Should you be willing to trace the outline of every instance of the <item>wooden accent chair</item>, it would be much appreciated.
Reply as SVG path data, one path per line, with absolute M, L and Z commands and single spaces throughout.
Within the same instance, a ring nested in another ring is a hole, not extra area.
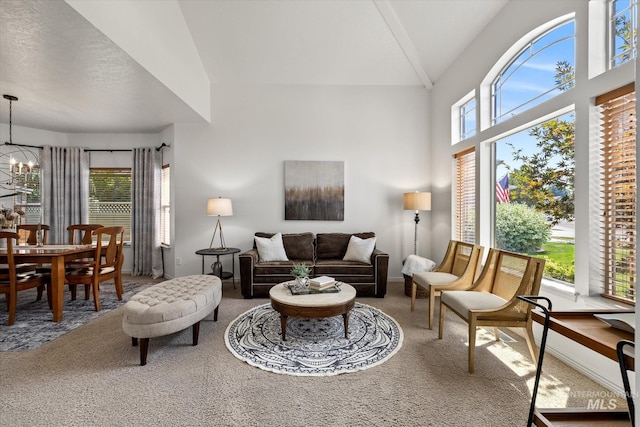
M 450 240 L 448 247 L 443 260 L 434 270 L 427 272 L 414 273 L 412 277 L 411 311 L 414 311 L 416 296 L 418 288 L 423 289 L 429 296 L 429 305 L 428 328 L 432 329 L 435 307 L 435 298 L 440 295 L 443 290 L 465 290 L 471 287 L 479 271 L 478 267 L 481 263 L 484 247 L 454 240 Z
M 105 281 L 114 280 L 118 300 L 122 300 L 122 293 L 123 293 L 121 272 L 123 260 L 123 244 L 124 228 L 120 226 L 102 227 L 95 230 L 91 233 L 97 237 L 96 251 L 92 261 L 88 261 L 79 268 L 67 271 L 66 275 L 66 279 L 70 286 L 74 287 L 80 284 L 92 286 L 95 310 L 100 312 L 99 291 L 99 284 Z
M 20 242 L 23 242 L 29 245 L 37 245 L 37 232 L 39 228 L 43 232 L 42 243 L 45 244 L 47 243 L 47 239 L 48 233 L 50 229 L 49 225 L 43 224 L 21 224 L 16 226 L 16 230 L 20 237 Z
M 78 244 L 93 244 L 93 237 L 92 232 L 97 229 L 104 226 L 100 224 L 90 224 L 73 224 L 68 226 L 67 229 L 69 232 L 69 242 L 71 245 Z M 73 260 L 65 265 L 66 270 L 71 270 L 86 267 L 87 262 L 85 261 Z M 71 296 L 71 300 L 76 300 L 77 290 L 77 285 L 69 285 Z M 89 300 L 90 288 L 90 284 L 84 284 L 85 292 L 85 300 Z
M 7 250 L 7 262 L 8 268 L 0 274 L 0 293 L 4 293 L 7 303 L 9 314 L 7 324 L 9 326 L 13 325 L 16 317 L 17 297 L 19 291 L 35 288 L 44 288 L 50 281 L 50 275 L 33 272 L 20 274 L 16 270 L 16 266 L 13 253 L 13 248 L 20 237 L 19 233 L 9 232 L 0 232 L 0 242 L 5 241 Z
M 538 360 L 532 329 L 531 305 L 516 298 L 520 295 L 537 296 L 539 292 L 545 260 L 492 248 L 480 275 L 471 288 L 465 291 L 443 291 L 440 298 L 439 339 L 442 339 L 446 308 L 451 309 L 454 313 L 467 322 L 469 326 L 468 367 L 470 373 L 474 373 L 476 330 L 477 326 L 493 326 L 496 340 L 499 340 L 498 327 L 521 327 L 526 329 L 525 337 L 534 363 Z

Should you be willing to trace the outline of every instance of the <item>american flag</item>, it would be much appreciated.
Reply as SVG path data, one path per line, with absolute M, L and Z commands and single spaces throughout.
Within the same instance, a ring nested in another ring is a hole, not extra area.
M 508 174 L 506 174 L 496 182 L 496 201 L 499 203 L 509 203 L 510 199 L 509 193 Z

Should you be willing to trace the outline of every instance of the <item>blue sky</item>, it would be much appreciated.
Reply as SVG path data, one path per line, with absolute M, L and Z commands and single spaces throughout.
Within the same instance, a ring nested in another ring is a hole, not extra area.
M 502 111 L 506 112 L 538 96 L 543 95 L 534 101 L 518 108 L 515 112 L 520 112 L 555 96 L 559 93 L 558 88 L 547 94 L 542 95 L 556 85 L 555 79 L 556 65 L 559 61 L 565 61 L 574 66 L 575 62 L 575 25 L 574 21 L 570 21 L 548 33 L 529 45 L 507 69 L 505 73 L 505 81 L 503 85 Z M 519 162 L 515 162 L 512 157 L 512 150 L 506 143 L 512 143 L 523 150 L 524 155 L 530 154 L 537 150 L 535 138 L 529 136 L 526 129 L 496 142 L 496 160 L 501 160 L 513 168 L 519 167 Z M 496 169 L 496 180 L 501 177 L 508 171 L 504 165 L 498 165 Z M 566 114 L 560 117 L 564 120 L 573 121 L 573 114 Z

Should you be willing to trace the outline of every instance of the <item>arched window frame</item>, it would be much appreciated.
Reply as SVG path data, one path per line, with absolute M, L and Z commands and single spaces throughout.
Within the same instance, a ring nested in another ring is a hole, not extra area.
M 575 22 L 573 17 L 560 22 L 542 32 L 535 37 L 529 39 L 521 49 L 511 57 L 493 79 L 490 86 L 491 94 L 491 123 L 494 125 L 507 120 L 510 113 L 515 112 L 513 115 L 519 114 L 545 101 L 558 95 L 548 96 L 561 88 L 565 83 L 561 83 L 551 87 L 516 106 L 507 111 L 500 111 L 500 115 L 498 115 L 498 105 L 501 105 L 502 93 L 502 86 L 500 82 L 506 82 L 518 73 L 525 64 L 546 50 L 553 46 L 566 41 L 570 39 L 574 39 L 574 45 L 572 63 L 575 64 L 575 28 L 572 35 L 551 40 L 549 43 L 541 47 L 535 47 L 538 42 L 554 31 L 573 22 L 575 27 Z M 509 69 L 521 58 L 521 56 L 529 50 L 531 54 L 512 70 Z M 573 81 L 575 85 L 575 75 Z
M 575 13 L 570 13 L 549 21 L 526 34 L 511 46 L 495 63 L 481 83 L 480 88 L 480 129 L 483 131 L 495 125 L 493 118 L 493 112 L 492 87 L 494 82 L 502 71 L 508 67 L 528 45 L 554 29 L 570 21 L 575 19 Z M 503 122 L 497 124 L 505 123 Z

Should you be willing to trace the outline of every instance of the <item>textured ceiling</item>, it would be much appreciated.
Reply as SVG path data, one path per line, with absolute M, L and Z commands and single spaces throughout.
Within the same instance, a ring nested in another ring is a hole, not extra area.
M 396 0 L 349 0 L 335 1 L 311 0 L 283 1 L 261 0 L 177 0 L 211 83 L 221 84 L 390 85 L 430 87 L 481 30 L 506 4 L 508 0 Z M 62 132 L 156 132 L 174 122 L 205 122 L 193 109 L 63 0 L 0 0 L 0 93 L 20 97 L 13 105 L 13 124 Z M 8 101 L 0 98 L 0 122 L 8 124 Z
M 201 120 L 192 110 L 129 56 L 63 1 L 54 0 L 34 1 L 1 0 L 0 8 L 0 93 L 17 96 L 19 100 L 13 103 L 13 124 L 61 132 L 157 132 L 171 123 Z M 0 98 L 0 121 L 8 124 L 8 101 Z

